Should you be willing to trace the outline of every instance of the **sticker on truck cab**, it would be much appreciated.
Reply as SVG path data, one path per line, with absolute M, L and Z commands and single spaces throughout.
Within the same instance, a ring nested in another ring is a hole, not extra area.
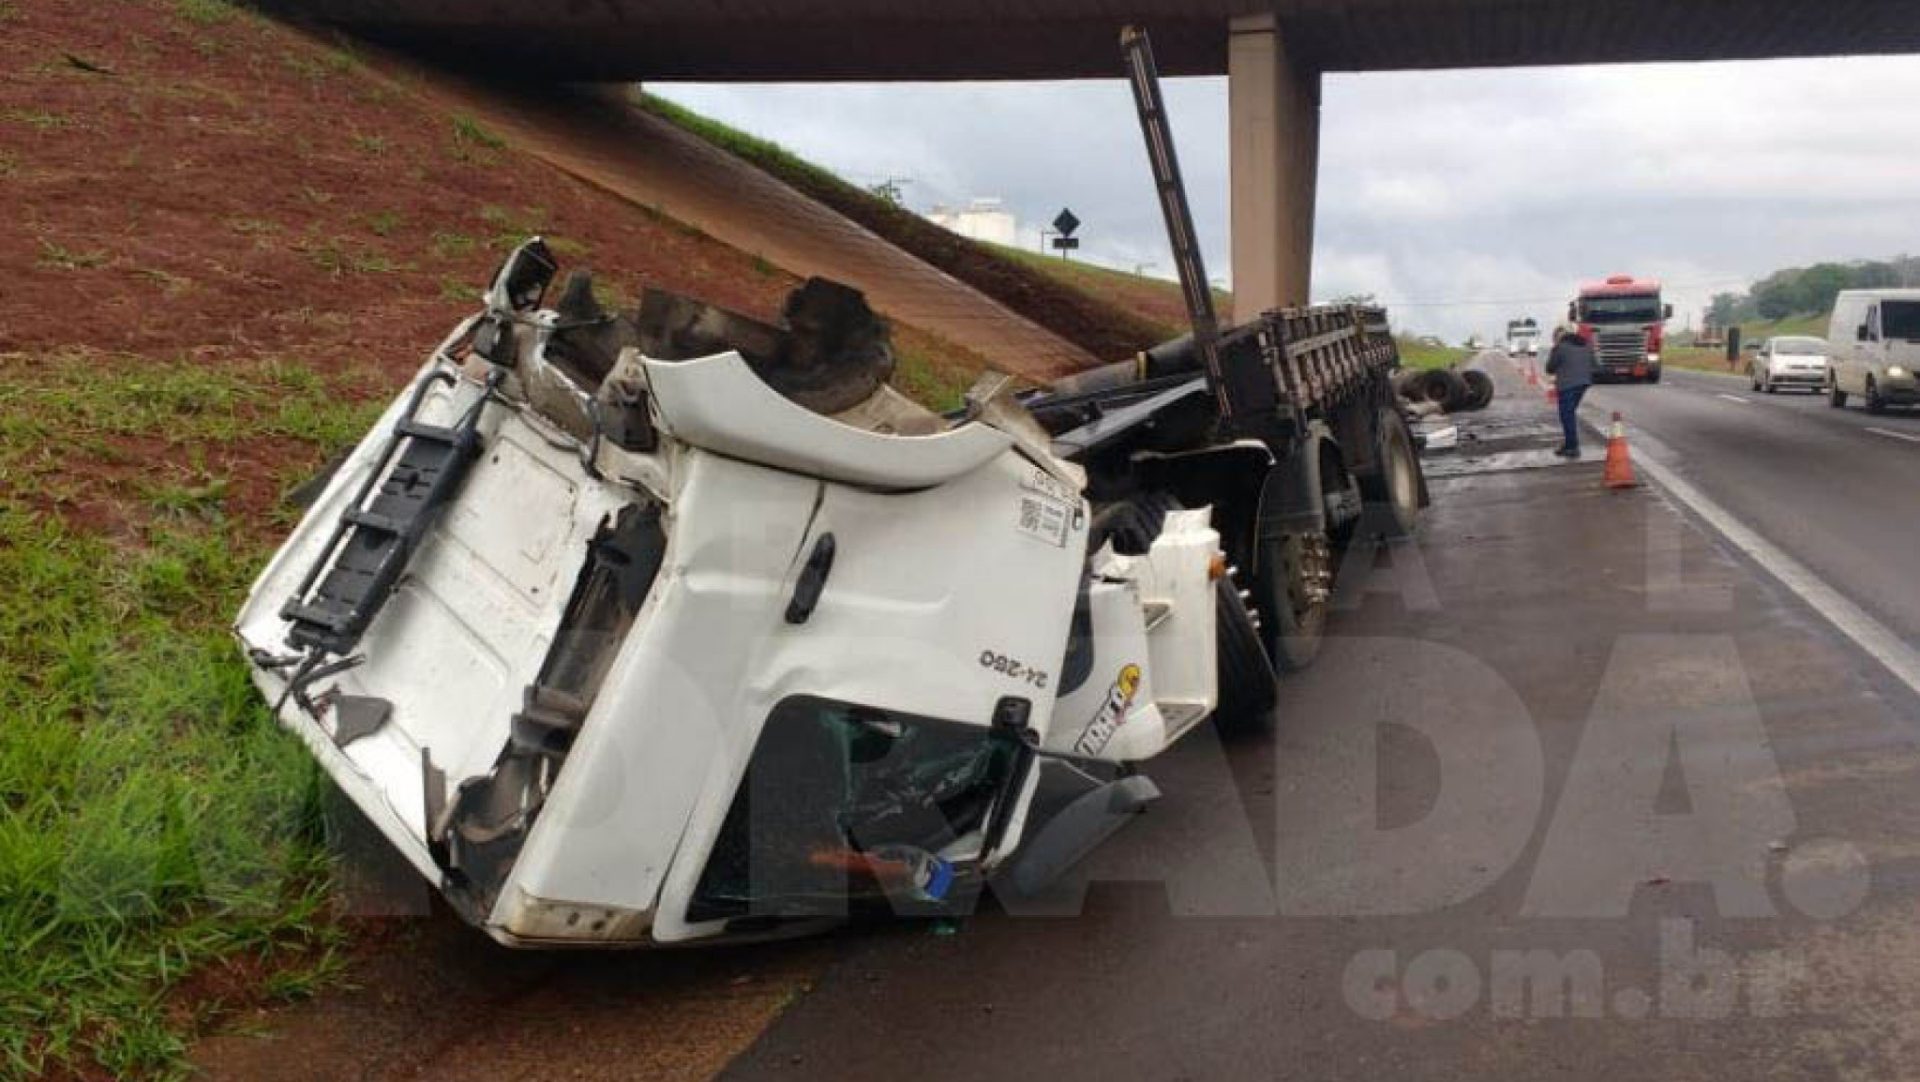
M 1101 753 L 1124 722 L 1141 682 L 1142 671 L 1139 665 L 1129 663 L 1122 667 L 1107 695 L 1093 718 L 1074 745 L 1075 752 L 1082 755 L 1095 756 Z
M 1047 496 L 1023 492 L 1018 497 L 1017 529 L 1026 535 L 1060 548 L 1065 548 L 1071 529 L 1074 514 L 1068 505 Z

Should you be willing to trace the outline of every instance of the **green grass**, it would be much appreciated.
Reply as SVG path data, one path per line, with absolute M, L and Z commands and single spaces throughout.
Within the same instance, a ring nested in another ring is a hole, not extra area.
M 71 126 L 71 119 L 64 115 L 43 110 L 16 109 L 8 112 L 5 117 L 15 122 L 29 126 L 44 132 L 63 129 Z
M 41 253 L 36 262 L 38 266 L 45 268 L 68 270 L 90 269 L 98 267 L 107 262 L 108 256 L 103 250 L 88 250 L 84 251 L 71 249 L 41 237 L 40 241 Z
M 1399 337 L 1396 341 L 1402 364 L 1409 369 L 1445 368 L 1465 360 L 1472 356 L 1472 351 L 1461 347 L 1439 346 L 1423 343 L 1411 338 Z
M 953 363 L 936 353 L 937 346 L 933 344 L 906 343 L 896 336 L 894 343 L 896 368 L 889 382 L 898 392 L 936 412 L 944 412 L 960 408 L 966 391 L 978 377 L 980 371 L 966 365 Z
M 367 219 L 368 228 L 377 236 L 388 237 L 403 224 L 404 218 L 399 212 L 392 210 L 382 210 L 369 215 Z
M 1671 344 L 1663 351 L 1663 364 L 1718 372 L 1735 371 L 1744 373 L 1746 361 L 1752 354 L 1752 348 L 1769 337 L 1782 336 L 1804 336 L 1824 338 L 1829 330 L 1830 314 L 1807 314 L 1787 317 L 1777 321 L 1755 320 L 1739 324 L 1742 344 L 1741 360 L 1729 369 L 1724 347 L 1703 348 Z
M 452 117 L 451 153 L 457 160 L 489 162 L 507 145 L 505 140 L 484 126 L 472 116 L 461 114 Z
M 994 244 L 986 244 L 997 256 L 1022 264 L 1072 287 L 1110 303 L 1125 307 L 1154 322 L 1167 337 L 1176 337 L 1189 329 L 1183 291 L 1177 281 L 1147 276 L 1020 248 Z M 1211 291 L 1216 313 L 1223 321 L 1231 314 L 1232 297 L 1228 291 L 1215 287 Z
M 351 274 L 387 274 L 409 269 L 406 265 L 377 252 L 370 251 L 354 243 L 338 239 L 330 239 L 306 246 L 304 250 L 309 260 L 317 267 L 335 276 Z M 377 225 L 372 231 L 379 233 Z
M 174 5 L 176 13 L 182 18 L 190 22 L 205 26 L 215 25 L 229 21 L 234 16 L 234 9 L 223 0 L 176 0 Z
M 379 404 L 344 399 L 326 377 L 290 361 L 218 369 L 165 360 L 76 352 L 0 358 L 0 723 L 0 937 L 8 956 L 0 971 L 0 1077 L 32 1076 L 64 1068 L 122 1077 L 182 1076 L 192 1014 L 218 1005 L 170 1003 L 168 992 L 199 969 L 239 961 L 265 975 L 266 992 L 304 990 L 331 971 L 335 934 L 326 916 L 328 877 L 320 830 L 321 778 L 304 749 L 274 726 L 250 682 L 227 627 L 267 551 L 225 508 L 232 480 L 194 461 L 230 442 L 278 436 L 309 448 L 309 459 L 359 433 Z M 119 495 L 131 506 L 124 532 L 91 530 L 48 510 L 41 500 L 106 484 L 71 456 L 110 455 L 117 437 L 166 435 L 174 451 L 138 467 Z M 289 471 L 311 467 L 297 455 Z

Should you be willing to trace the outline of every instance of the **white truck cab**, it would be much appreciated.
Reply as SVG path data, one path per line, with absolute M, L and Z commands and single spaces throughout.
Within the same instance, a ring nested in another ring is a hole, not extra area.
M 1043 431 L 999 391 L 977 393 L 967 417 L 942 419 L 892 394 L 883 326 L 852 290 L 815 280 L 795 293 L 780 327 L 652 293 L 632 320 L 600 310 L 580 276 L 554 309 L 540 307 L 553 261 L 537 239 L 507 261 L 480 314 L 453 334 L 344 463 L 258 581 L 235 626 L 257 686 L 343 792 L 464 917 L 505 944 L 643 945 L 769 934 L 873 906 L 912 911 L 958 908 L 1023 844 L 1055 867 L 1153 795 L 1145 777 L 1122 778 L 1051 847 L 1025 828 L 1043 755 L 1109 765 L 1149 759 L 1212 713 L 1219 540 L 1205 508 L 1168 514 L 1136 555 L 1094 546 L 1082 471 L 1055 456 Z
M 1540 334 L 1537 322 L 1530 318 L 1508 322 L 1505 346 L 1505 350 L 1509 356 L 1536 356 L 1539 351 Z
M 1828 387 L 1830 404 L 1842 408 L 1852 394 L 1861 396 L 1868 412 L 1880 412 L 1888 407 L 1920 405 L 1920 333 L 1920 289 L 1844 290 L 1837 296 L 1827 339 L 1831 347 L 1832 377 Z

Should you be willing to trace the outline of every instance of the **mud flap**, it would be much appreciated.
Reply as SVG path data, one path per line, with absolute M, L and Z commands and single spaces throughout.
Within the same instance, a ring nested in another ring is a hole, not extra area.
M 998 878 L 1022 896 L 1033 896 L 1048 887 L 1162 795 L 1148 776 L 1135 774 L 1104 783 L 1081 795 L 1059 811 L 1016 854 Z

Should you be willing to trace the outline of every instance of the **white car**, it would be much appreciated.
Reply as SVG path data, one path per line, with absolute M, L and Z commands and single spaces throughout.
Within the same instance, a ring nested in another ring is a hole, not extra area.
M 1831 350 L 1827 342 L 1819 338 L 1795 336 L 1782 336 L 1765 339 L 1749 363 L 1749 370 L 1753 390 L 1773 393 L 1781 387 L 1799 387 L 1817 393 L 1827 388 L 1831 365 Z

